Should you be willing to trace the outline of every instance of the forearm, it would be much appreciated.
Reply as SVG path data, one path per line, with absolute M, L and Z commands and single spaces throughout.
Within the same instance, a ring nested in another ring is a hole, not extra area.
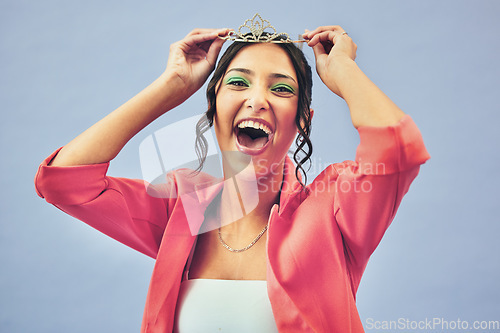
M 184 95 L 178 92 L 176 78 L 169 77 L 162 75 L 137 95 L 92 126 L 66 145 L 58 154 L 50 164 L 56 166 L 64 166 L 94 164 L 107 162 L 114 158 L 131 138 L 155 119 L 184 101 Z
M 403 111 L 376 86 L 361 70 L 353 60 L 345 58 L 340 58 L 334 68 L 337 85 L 341 96 L 346 102 L 350 111 L 352 122 L 355 128 L 362 126 L 374 126 L 378 127 L 385 126 L 391 126 L 397 124 L 404 115 Z

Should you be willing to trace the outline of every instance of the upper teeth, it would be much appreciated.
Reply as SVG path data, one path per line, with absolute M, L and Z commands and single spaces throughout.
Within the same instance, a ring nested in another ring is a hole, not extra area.
M 242 121 L 242 122 L 238 124 L 238 128 L 240 128 L 251 127 L 251 128 L 263 130 L 267 135 L 270 135 L 272 132 L 270 128 L 264 124 L 262 123 L 250 120 L 246 120 L 248 121 Z

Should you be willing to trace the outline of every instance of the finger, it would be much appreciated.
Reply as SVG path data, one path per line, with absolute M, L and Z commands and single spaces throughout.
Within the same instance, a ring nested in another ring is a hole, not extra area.
M 229 30 L 230 29 L 222 29 L 212 30 L 212 29 L 209 31 L 196 33 L 191 35 L 188 35 L 183 41 L 187 46 L 192 47 L 197 46 L 206 42 L 209 42 L 219 38 L 219 36 L 224 36 L 228 34 Z
M 198 29 L 194 29 L 185 37 L 189 37 L 195 35 L 206 34 L 208 34 L 218 31 L 230 30 L 226 28 L 222 29 L 214 29 L 196 28 Z
M 339 34 L 332 31 L 326 31 L 314 35 L 310 41 L 309 40 L 308 45 L 312 47 L 319 43 L 325 44 L 325 45 L 329 43 L 333 45 L 335 36 Z
M 328 54 L 325 49 L 323 45 L 319 43 L 315 44 L 317 45 L 312 46 L 312 47 L 315 57 L 317 60 L 320 59 L 321 56 L 326 55 Z
M 218 56 L 223 45 L 226 41 L 226 40 L 221 39 L 217 38 L 210 46 L 210 47 L 207 53 L 206 58 L 210 65 L 214 67 L 216 63 Z
M 230 30 L 231 29 L 225 28 L 221 29 L 196 29 L 190 32 L 184 39 L 185 42 L 189 41 L 189 44 L 192 44 L 192 40 L 195 43 L 202 43 L 209 40 L 212 40 L 218 37 L 222 37 L 228 35 Z
M 342 32 L 345 30 L 340 26 L 336 25 L 331 25 L 333 26 L 321 26 L 311 31 L 306 30 L 306 33 L 304 34 L 304 38 L 311 39 L 317 34 L 320 33 L 327 31 L 331 31 Z
M 194 33 L 190 35 L 187 36 L 186 39 L 193 42 L 197 44 L 212 40 L 220 36 L 225 36 L 229 33 L 229 29 L 207 29 L 207 31 L 198 31 L 198 33 Z

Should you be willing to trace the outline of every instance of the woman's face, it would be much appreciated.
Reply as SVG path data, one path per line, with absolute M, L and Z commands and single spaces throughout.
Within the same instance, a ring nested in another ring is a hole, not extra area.
M 244 48 L 235 56 L 218 85 L 216 100 L 217 109 L 214 119 L 214 126 L 219 146 L 222 152 L 235 151 L 251 156 L 255 168 L 259 176 L 263 176 L 272 172 L 282 172 L 282 162 L 296 135 L 297 131 L 295 123 L 298 101 L 298 82 L 294 68 L 287 53 L 277 45 L 268 44 L 255 44 Z

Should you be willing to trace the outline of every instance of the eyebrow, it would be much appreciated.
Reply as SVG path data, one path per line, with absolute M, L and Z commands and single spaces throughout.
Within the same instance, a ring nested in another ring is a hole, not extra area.
M 226 72 L 226 75 L 231 72 L 234 71 L 243 73 L 249 75 L 253 75 L 254 73 L 252 70 L 244 68 L 232 68 Z M 292 77 L 290 75 L 279 73 L 272 73 L 271 72 L 270 77 L 275 78 L 282 78 L 289 79 L 296 83 L 296 80 Z

